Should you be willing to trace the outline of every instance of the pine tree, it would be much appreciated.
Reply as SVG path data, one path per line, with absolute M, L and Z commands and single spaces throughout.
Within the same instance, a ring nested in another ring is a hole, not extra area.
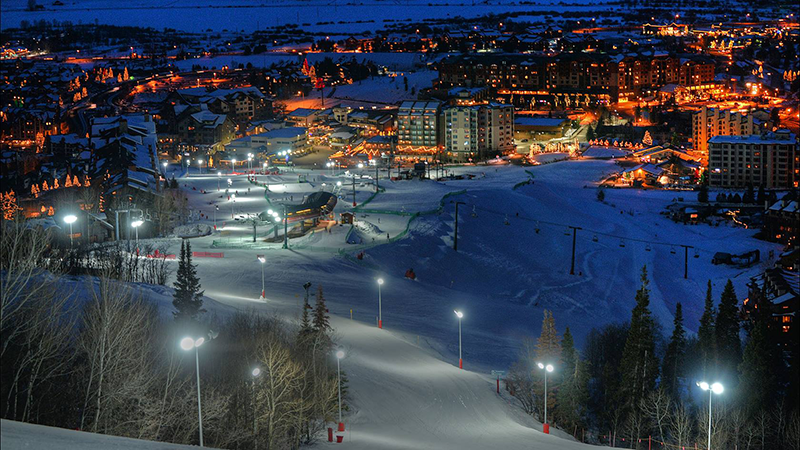
M 677 303 L 674 321 L 674 329 L 664 358 L 662 372 L 662 379 L 661 384 L 668 395 L 677 400 L 680 400 L 682 371 L 686 345 L 685 331 L 683 327 L 682 307 L 681 303 Z
M 557 364 L 561 356 L 561 349 L 552 312 L 548 310 L 544 310 L 544 315 L 541 332 L 536 345 L 536 356 L 539 361 L 546 364 Z
M 310 318 L 309 311 L 312 309 L 308 302 L 307 289 L 306 291 L 306 295 L 304 298 L 303 310 L 302 312 L 300 328 L 298 332 L 298 340 L 305 343 L 309 336 L 313 335 L 313 330 Z
M 721 296 L 715 327 L 715 332 L 717 356 L 719 375 L 724 377 L 729 380 L 736 380 L 735 374 L 741 360 L 741 344 L 739 336 L 740 327 L 738 315 L 738 302 L 732 282 L 729 279 Z
M 698 332 L 698 345 L 700 352 L 700 356 L 702 363 L 702 375 L 706 377 L 711 374 L 711 368 L 716 357 L 715 326 L 715 312 L 712 294 L 712 285 L 710 279 L 708 282 L 704 311 L 701 317 Z
M 557 410 L 555 416 L 566 430 L 573 430 L 581 423 L 588 400 L 588 387 L 589 373 L 587 363 L 580 360 L 574 346 L 573 338 L 568 326 L 564 333 L 561 344 L 562 352 L 562 363 L 561 368 L 563 375 L 557 394 Z
M 629 409 L 638 404 L 641 400 L 655 388 L 655 382 L 658 375 L 658 361 L 655 355 L 655 324 L 649 309 L 650 301 L 646 266 L 642 268 L 641 285 L 636 294 L 636 306 L 633 308 L 629 333 L 623 350 L 622 363 L 622 382 L 621 393 Z
M 577 363 L 577 354 L 574 345 L 574 341 L 570 331 L 569 327 L 566 327 L 561 343 L 561 369 L 564 374 L 571 374 L 575 371 L 575 367 Z
M 330 329 L 328 313 L 321 284 L 318 289 L 312 327 L 315 332 L 326 334 Z
M 176 320 L 181 321 L 196 321 L 206 310 L 202 308 L 203 302 L 202 298 L 204 291 L 200 290 L 200 283 L 196 273 L 196 268 L 192 263 L 192 257 L 191 246 L 189 242 L 182 242 L 179 264 L 174 285 L 175 289 L 173 303 L 175 310 L 173 314 Z
M 753 411 L 761 410 L 771 403 L 779 389 L 776 385 L 777 377 L 775 369 L 780 366 L 780 360 L 773 334 L 769 326 L 770 316 L 766 302 L 762 301 L 763 296 L 758 296 L 750 299 L 755 301 L 757 306 L 754 310 L 752 327 L 743 354 L 743 358 L 739 368 L 740 373 L 738 390 L 740 394 L 743 405 Z

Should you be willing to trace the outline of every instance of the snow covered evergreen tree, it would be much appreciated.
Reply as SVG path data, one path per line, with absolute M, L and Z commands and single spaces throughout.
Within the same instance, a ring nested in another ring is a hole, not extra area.
M 318 289 L 312 327 L 314 332 L 325 334 L 332 329 L 329 324 L 329 318 L 322 287 L 321 284 Z
M 192 253 L 190 243 L 184 241 L 181 246 L 181 250 L 179 264 L 174 285 L 175 289 L 173 303 L 175 310 L 173 314 L 176 320 L 181 321 L 196 321 L 206 310 L 202 308 L 203 302 L 202 298 L 204 291 L 199 290 L 201 286 L 196 273 L 196 268 L 192 263 Z
M 723 290 L 720 301 L 715 327 L 716 346 L 717 354 L 718 374 L 731 382 L 735 383 L 737 370 L 742 358 L 741 351 L 741 342 L 739 336 L 740 327 L 738 313 L 738 302 L 732 282 L 729 279 Z
M 632 309 L 631 323 L 627 339 L 623 350 L 622 363 L 622 384 L 620 390 L 620 394 L 625 400 L 624 404 L 631 410 L 654 389 L 659 370 L 658 363 L 655 353 L 655 323 L 649 309 L 650 300 L 648 287 L 649 283 L 646 266 L 644 265 L 641 276 L 641 285 L 636 294 L 636 306 Z
M 555 322 L 551 311 L 545 309 L 541 332 L 536 345 L 536 358 L 541 362 L 555 365 L 559 363 L 561 356 L 561 347 L 555 326 Z
M 589 372 L 586 362 L 581 360 L 574 346 L 574 341 L 568 326 L 564 333 L 561 344 L 562 354 L 562 364 L 561 369 L 563 374 L 557 395 L 557 402 L 558 408 L 555 416 L 562 428 L 569 432 L 574 434 L 579 426 L 583 426 L 583 419 L 587 406 L 589 396 L 588 392 Z
M 763 295 L 752 299 L 759 307 L 755 308 L 752 327 L 743 354 L 743 358 L 739 368 L 740 374 L 738 391 L 740 392 L 742 404 L 751 411 L 757 411 L 770 405 L 779 389 L 776 382 L 776 368 L 781 366 L 778 348 L 775 344 L 769 324 L 771 317 L 768 311 L 768 306 L 763 300 Z
M 716 344 L 714 328 L 715 326 L 715 312 L 712 294 L 712 285 L 710 279 L 708 282 L 704 310 L 700 320 L 700 325 L 698 331 L 698 347 L 700 351 L 701 364 L 702 374 L 704 377 L 710 374 L 716 355 Z
M 666 393 L 676 400 L 680 400 L 681 388 L 682 370 L 686 345 L 686 340 L 685 331 L 683 327 L 682 304 L 677 302 L 674 320 L 674 328 L 663 362 L 661 385 Z

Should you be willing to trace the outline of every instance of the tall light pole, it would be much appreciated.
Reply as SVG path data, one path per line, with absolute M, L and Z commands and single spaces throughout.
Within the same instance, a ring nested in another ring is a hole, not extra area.
M 231 194 L 231 206 L 232 220 L 234 217 L 234 210 L 235 196 L 236 198 L 235 194 Z
M 248 170 L 249 172 L 252 171 L 252 162 L 253 156 L 252 154 L 248 154 Z
M 218 171 L 217 174 L 217 180 L 218 192 L 221 191 L 220 187 L 220 183 L 221 175 L 222 175 L 221 171 Z
M 198 162 L 198 166 L 199 174 L 202 174 L 202 167 L 203 159 L 198 159 L 197 162 Z
M 200 447 L 204 447 L 203 438 L 202 414 L 200 388 L 199 365 L 199 347 L 206 341 L 201 337 L 196 340 L 190 337 L 185 337 L 180 342 L 180 346 L 184 351 L 189 351 L 194 348 L 196 355 L 196 368 L 197 390 L 198 409 L 199 431 L 199 437 Z
M 344 430 L 344 424 L 342 420 L 342 411 L 341 388 L 341 384 L 340 363 L 341 359 L 345 356 L 344 350 L 339 350 L 336 352 L 337 364 L 337 373 L 338 395 L 338 421 L 339 419 L 338 427 L 338 431 L 343 432 Z
M 215 230 L 217 229 L 216 218 L 216 214 L 219 209 L 219 206 L 217 205 L 214 206 L 213 214 L 213 218 L 214 222 L 213 221 L 214 229 Z
M 233 157 L 231 164 L 231 172 L 232 174 L 235 170 L 236 159 L 234 158 Z
M 254 368 L 251 373 L 252 373 L 252 392 L 253 414 L 253 426 L 254 446 L 254 450 L 257 450 L 257 410 L 256 405 L 255 386 L 256 378 L 258 378 L 261 372 L 260 368 Z
M 459 337 L 459 368 L 463 370 L 462 349 L 462 328 L 461 324 L 463 316 L 463 313 L 457 310 L 454 310 L 455 313 L 458 319 Z
M 138 249 L 139 240 L 138 235 L 138 229 L 144 222 L 141 220 L 136 220 L 131 223 L 131 226 L 135 229 L 136 245 Z
M 704 381 L 695 383 L 703 390 L 709 392 L 709 411 L 708 430 L 708 434 L 707 449 L 711 450 L 712 422 L 712 406 L 711 402 L 713 393 L 719 395 L 723 393 L 724 389 L 723 384 L 716 382 L 710 385 Z
M 379 314 L 378 327 L 382 329 L 382 304 L 381 291 L 381 287 L 384 282 L 383 278 L 379 278 L 377 279 L 378 289 L 379 310 Z
M 68 224 L 70 228 L 70 249 L 72 249 L 73 245 L 73 223 L 77 221 L 77 216 L 71 214 L 69 215 L 68 215 L 63 218 L 64 222 Z
M 163 161 L 162 164 L 164 168 L 164 176 L 166 180 L 166 174 L 168 166 L 168 162 L 167 161 Z
M 549 425 L 547 422 L 547 396 L 548 392 L 547 387 L 547 376 L 548 372 L 552 372 L 554 369 L 553 365 L 549 364 L 546 365 L 540 362 L 536 364 L 540 369 L 544 370 L 544 414 L 543 431 L 545 434 L 549 434 Z
M 257 260 L 261 263 L 262 285 L 261 300 L 265 299 L 265 265 L 266 259 L 264 255 L 259 255 Z

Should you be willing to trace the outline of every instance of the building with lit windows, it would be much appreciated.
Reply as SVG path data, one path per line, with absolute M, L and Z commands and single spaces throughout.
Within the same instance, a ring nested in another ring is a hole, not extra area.
M 514 126 L 514 117 L 513 106 L 499 103 L 489 103 L 481 105 L 458 105 L 445 108 L 443 112 L 445 135 L 444 140 L 445 148 L 448 159 L 456 161 L 471 161 L 484 159 L 515 148 L 513 138 Z
M 439 117 L 441 109 L 441 101 L 407 101 L 402 103 L 398 111 L 397 122 L 398 151 L 407 152 L 433 153 L 437 152 L 441 143 Z
M 709 108 L 704 105 L 701 109 L 692 115 L 692 140 L 695 152 L 704 155 L 708 155 L 708 140 L 716 136 L 738 136 L 758 134 L 761 131 L 758 127 L 761 123 L 753 114 L 743 114 L 729 110 L 724 110 Z
M 787 130 L 780 130 L 776 132 L 766 132 L 759 135 L 735 136 L 715 136 L 708 141 L 709 155 L 709 181 L 711 186 L 726 188 L 742 188 L 748 186 L 762 186 L 768 189 L 797 187 L 797 167 L 796 167 L 798 147 L 796 136 Z
M 751 317 L 760 308 L 767 307 L 772 318 L 771 326 L 776 328 L 779 342 L 784 346 L 789 346 L 797 331 L 794 327 L 794 318 L 797 313 L 800 302 L 800 276 L 797 271 L 796 265 L 788 268 L 779 264 L 750 279 L 748 286 L 748 297 L 743 301 L 742 310 L 745 317 Z M 797 261 L 797 254 L 800 250 L 794 250 L 794 260 Z

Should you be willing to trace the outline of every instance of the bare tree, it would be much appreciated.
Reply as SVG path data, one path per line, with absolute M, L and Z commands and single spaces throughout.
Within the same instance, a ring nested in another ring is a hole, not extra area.
M 29 303 L 42 296 L 51 288 L 56 277 L 52 275 L 60 271 L 59 261 L 54 261 L 47 257 L 51 239 L 50 233 L 38 227 L 30 227 L 27 223 L 20 221 L 5 221 L 0 224 L 2 231 L 0 238 L 0 331 L 4 337 L 0 353 L 0 357 L 4 356 L 9 344 L 17 334 L 25 332 L 29 325 L 23 321 L 16 320 L 25 310 Z
M 692 415 L 683 402 L 674 407 L 672 414 L 669 416 L 668 425 L 669 431 L 673 442 L 675 442 L 678 448 L 682 448 L 691 441 L 693 433 L 693 428 Z
M 672 403 L 670 398 L 663 389 L 659 389 L 650 393 L 641 403 L 641 412 L 645 415 L 655 424 L 658 429 L 660 440 L 664 440 L 666 436 L 664 431 L 667 427 L 668 418 L 672 409 Z
M 129 287 L 108 278 L 102 277 L 89 287 L 92 297 L 90 302 L 85 308 L 82 331 L 78 344 L 86 363 L 86 381 L 81 430 L 89 422 L 93 432 L 111 432 L 115 434 L 130 435 L 131 423 L 140 419 L 135 402 L 146 395 L 152 381 L 150 373 L 149 343 L 157 320 L 155 310 L 138 298 L 134 298 Z M 93 418 L 88 417 L 89 412 L 93 412 Z
M 789 450 L 800 450 L 800 415 L 796 409 L 791 415 L 787 422 L 783 437 L 783 441 Z
M 264 441 L 264 448 L 269 449 L 277 448 L 283 443 L 288 430 L 293 424 L 292 415 L 295 405 L 295 395 L 301 383 L 302 375 L 302 368 L 291 357 L 289 350 L 276 334 L 259 343 L 257 353 L 259 362 L 266 378 L 256 386 L 258 428 L 266 434 L 265 439 L 256 438 Z

